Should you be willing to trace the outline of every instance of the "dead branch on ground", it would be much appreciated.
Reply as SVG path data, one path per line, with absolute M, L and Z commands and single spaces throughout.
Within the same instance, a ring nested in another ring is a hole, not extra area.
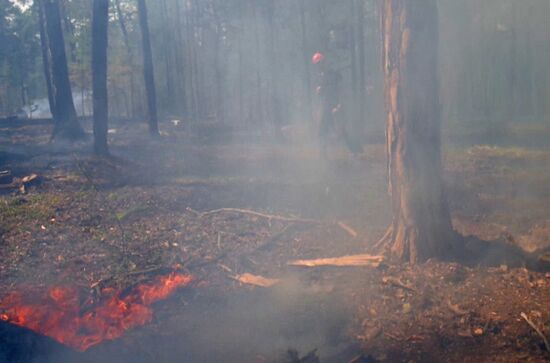
M 365 266 L 377 268 L 384 260 L 384 256 L 377 256 L 364 254 L 362 255 L 356 255 L 346 256 L 335 258 L 325 258 L 309 260 L 297 260 L 288 262 L 288 265 L 292 266 L 311 267 L 329 266 L 344 267 L 363 267 Z
M 541 330 L 535 325 L 533 321 L 529 319 L 527 315 L 523 312 L 520 315 L 535 331 L 542 339 L 544 343 L 546 350 L 550 352 L 550 344 L 548 340 Z
M 418 291 L 413 287 L 412 286 L 405 283 L 398 278 L 389 276 L 385 276 L 387 277 L 383 277 L 382 282 L 385 284 L 404 289 L 405 290 L 417 293 Z
M 210 211 L 201 213 L 200 217 L 208 216 L 220 213 L 229 212 L 244 214 L 250 215 L 271 220 L 276 220 L 286 222 L 291 222 L 311 224 L 321 224 L 321 222 L 316 220 L 299 218 L 289 217 L 278 215 L 267 214 L 251 210 L 234 208 L 221 208 L 214 210 Z

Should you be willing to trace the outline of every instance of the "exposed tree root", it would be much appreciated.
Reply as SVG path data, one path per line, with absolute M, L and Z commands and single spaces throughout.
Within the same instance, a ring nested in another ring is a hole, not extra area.
M 482 240 L 474 236 L 463 236 L 452 230 L 447 237 L 434 240 L 434 243 L 440 243 L 440 247 L 431 250 L 435 253 L 428 255 L 423 253 L 419 256 L 417 246 L 424 242 L 405 233 L 396 233 L 392 224 L 382 238 L 375 243 L 368 251 L 372 253 L 386 256 L 389 261 L 419 263 L 431 258 L 436 258 L 446 261 L 452 261 L 471 266 L 481 265 L 497 267 L 503 265 L 511 267 L 524 267 L 536 271 L 550 271 L 550 261 L 546 259 L 550 252 L 550 248 L 528 253 L 516 245 L 504 239 L 491 241 Z

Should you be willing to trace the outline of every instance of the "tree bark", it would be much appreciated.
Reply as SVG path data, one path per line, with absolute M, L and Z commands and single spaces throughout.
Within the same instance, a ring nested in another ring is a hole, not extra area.
M 149 131 L 152 136 L 159 136 L 156 93 L 152 55 L 148 22 L 147 6 L 145 0 L 137 0 L 140 26 L 142 37 L 143 57 L 144 77 L 148 109 L 148 119 Z
M 54 120 L 56 119 L 55 112 L 55 104 L 54 91 L 52 83 L 50 56 L 48 45 L 48 41 L 46 31 L 46 24 L 45 22 L 43 5 L 42 1 L 39 1 L 35 4 L 38 10 L 39 20 L 39 32 L 40 36 L 41 50 L 43 65 L 43 69 L 47 90 L 50 111 Z
M 52 58 L 52 76 L 55 89 L 55 127 L 52 135 L 52 139 L 59 137 L 72 140 L 82 139 L 86 136 L 78 121 L 73 99 L 69 75 L 66 55 L 64 38 L 62 30 L 58 0 L 44 0 L 44 10 L 47 26 L 47 36 L 49 43 L 49 47 Z
M 392 224 L 381 242 L 389 244 L 393 256 L 403 261 L 418 263 L 433 257 L 445 257 L 453 253 L 455 237 L 443 186 L 440 139 L 440 109 L 437 71 L 438 61 L 438 14 L 436 0 L 385 0 L 383 20 L 384 32 L 384 55 L 385 97 L 387 117 L 387 146 L 389 185 L 393 216 Z
M 94 151 L 96 155 L 105 156 L 109 154 L 107 138 L 108 132 L 108 102 L 107 79 L 107 57 L 109 0 L 93 0 L 92 44 L 92 55 L 93 111 Z

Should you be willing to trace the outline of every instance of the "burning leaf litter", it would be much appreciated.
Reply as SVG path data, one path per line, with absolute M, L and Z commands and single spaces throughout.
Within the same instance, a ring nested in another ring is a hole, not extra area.
M 85 351 L 105 340 L 113 340 L 119 338 L 128 330 L 151 322 L 153 315 L 152 304 L 169 297 L 178 289 L 189 285 L 193 280 L 193 276 L 174 272 L 170 274 L 156 277 L 149 282 L 139 285 L 127 294 L 120 292 L 114 293 L 113 289 L 107 287 L 101 292 L 105 295 L 111 295 L 108 299 L 96 304 L 88 299 L 82 305 L 79 290 L 73 287 L 53 287 L 46 291 L 39 291 L 35 294 L 25 293 L 18 291 L 12 292 L 0 300 L 0 319 L 50 337 L 79 351 Z

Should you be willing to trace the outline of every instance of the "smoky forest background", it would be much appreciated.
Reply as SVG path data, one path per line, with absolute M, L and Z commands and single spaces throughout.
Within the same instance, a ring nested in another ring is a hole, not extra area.
M 346 101 L 353 112 L 353 128 L 364 138 L 383 132 L 383 83 L 380 61 L 381 56 L 380 11 L 376 1 L 327 1 L 321 0 L 277 1 L 196 1 L 158 0 L 147 5 L 159 114 L 162 119 L 181 118 L 196 120 L 215 120 L 238 128 L 245 127 L 261 130 L 297 123 L 306 123 L 312 118 L 312 92 L 314 73 L 310 65 L 311 54 L 321 50 L 342 70 Z M 439 5 L 441 99 L 446 124 L 481 124 L 485 126 L 513 122 L 540 122 L 548 119 L 549 73 L 550 52 L 547 37 L 550 31 L 546 18 L 550 4 L 543 0 L 516 1 L 512 0 L 464 1 L 440 0 Z M 39 118 L 48 116 L 47 93 L 41 54 L 37 4 L 27 4 L 22 8 L 7 0 L 3 0 L 0 17 L 1 51 L 0 115 L 9 116 L 23 110 L 26 115 Z M 118 0 L 110 3 L 108 66 L 109 111 L 111 116 L 139 120 L 146 112 L 141 39 L 137 2 Z M 87 1 L 59 1 L 71 83 L 77 109 L 81 116 L 91 116 L 91 36 L 92 8 Z

